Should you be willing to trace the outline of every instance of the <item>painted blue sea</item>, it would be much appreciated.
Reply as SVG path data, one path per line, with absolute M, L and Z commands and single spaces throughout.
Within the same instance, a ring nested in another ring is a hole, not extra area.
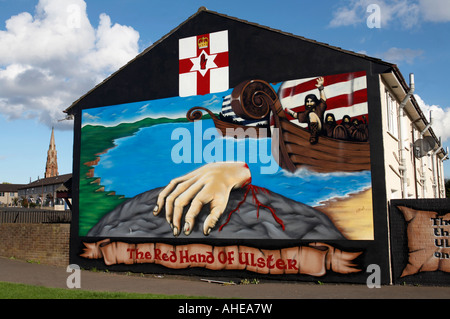
M 364 190 L 371 187 L 371 171 L 352 173 L 338 173 L 320 174 L 301 169 L 295 173 L 290 173 L 281 169 L 276 163 L 271 152 L 271 139 L 242 139 L 224 138 L 219 135 L 214 127 L 212 120 L 204 120 L 193 123 L 176 123 L 162 124 L 140 129 L 135 135 L 115 140 L 116 147 L 103 154 L 95 170 L 96 176 L 100 177 L 106 191 L 112 191 L 129 198 L 155 188 L 165 186 L 174 178 L 181 176 L 206 164 L 213 161 L 246 161 L 251 171 L 253 185 L 260 186 L 300 202 L 313 206 L 331 198 L 341 197 Z

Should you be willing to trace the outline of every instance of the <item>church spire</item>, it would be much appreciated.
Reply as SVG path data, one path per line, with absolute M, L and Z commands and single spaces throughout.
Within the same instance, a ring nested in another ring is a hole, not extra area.
M 45 178 L 51 177 L 58 176 L 58 175 L 57 154 L 54 135 L 54 129 L 52 126 L 52 130 L 51 137 L 49 147 L 47 154 L 47 161 L 46 165 Z

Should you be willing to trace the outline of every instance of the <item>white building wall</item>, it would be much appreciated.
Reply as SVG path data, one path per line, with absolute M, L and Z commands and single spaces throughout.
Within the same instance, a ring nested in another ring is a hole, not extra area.
M 13 204 L 14 198 L 18 197 L 18 193 L 16 192 L 4 191 L 6 192 L 0 192 L 0 205 L 8 206 L 12 206 Z
M 404 110 L 404 117 L 399 117 L 400 105 L 405 94 L 405 91 L 400 97 L 398 88 L 395 90 L 380 76 L 380 91 L 382 114 L 382 122 L 383 138 L 387 200 L 403 198 L 445 198 L 445 193 L 443 164 L 441 159 L 431 151 L 422 158 L 417 158 L 414 154 L 414 147 L 413 143 L 421 137 L 420 132 L 416 124 L 412 119 L 412 115 L 408 113 L 406 107 Z M 401 139 L 403 139 L 403 156 L 404 160 L 403 167 L 401 160 L 402 156 Z M 401 178 L 404 174 L 405 181 Z M 406 192 L 402 191 L 406 186 Z M 404 172 L 401 167 L 405 168 Z M 399 121 L 403 121 L 402 125 Z
M 387 200 L 402 198 L 402 189 L 400 172 L 398 168 L 400 164 L 399 159 L 398 146 L 399 142 L 398 129 L 398 125 L 397 121 L 393 121 L 398 113 L 398 109 L 396 103 L 394 103 L 395 108 L 393 109 L 388 106 L 389 101 L 386 95 L 387 86 L 385 85 L 384 81 L 380 81 L 380 95 L 381 99 L 382 121 L 384 155 L 385 173 Z

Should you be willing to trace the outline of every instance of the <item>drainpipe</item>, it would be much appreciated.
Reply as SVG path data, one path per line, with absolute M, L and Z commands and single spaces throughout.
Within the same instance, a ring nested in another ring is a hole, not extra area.
M 432 165 L 433 179 L 433 183 L 432 187 L 433 187 L 434 198 L 438 198 L 437 187 L 438 186 L 437 183 L 439 183 L 439 175 L 437 170 L 439 169 L 437 162 L 438 160 L 437 153 L 443 149 L 441 142 L 441 137 L 440 139 L 440 145 L 438 149 L 432 153 Z M 436 160 L 436 165 L 435 163 Z
M 425 196 L 425 183 L 426 179 L 424 175 L 425 175 L 424 168 L 424 164 L 423 157 L 421 157 L 421 175 L 422 189 L 422 193 L 423 199 Z M 420 133 L 420 138 L 423 140 L 424 135 L 427 130 L 431 127 L 432 123 L 432 113 L 430 110 L 430 120 L 428 124 L 426 126 Z
M 441 161 L 442 161 L 442 166 L 444 161 L 449 159 L 449 149 L 450 148 L 446 147 L 446 153 L 445 151 L 444 156 Z M 446 189 L 444 184 L 443 191 L 443 198 L 446 198 Z
M 407 170 L 406 165 L 405 144 L 406 132 L 406 126 L 404 122 L 404 115 L 405 117 L 404 110 L 406 104 L 414 92 L 415 88 L 414 79 L 414 75 L 412 72 L 410 75 L 410 88 L 403 100 L 400 104 L 399 111 L 400 140 L 399 147 L 400 163 L 399 167 L 399 171 L 401 175 L 401 181 L 403 186 L 402 189 L 402 198 L 407 198 L 408 194 L 407 193 L 407 178 L 406 174 Z

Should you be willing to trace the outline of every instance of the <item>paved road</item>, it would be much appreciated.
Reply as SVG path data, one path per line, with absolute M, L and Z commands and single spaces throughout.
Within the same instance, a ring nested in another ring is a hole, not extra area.
M 148 293 L 174 295 L 203 296 L 219 298 L 268 299 L 409 299 L 450 299 L 450 287 L 404 286 L 385 286 L 369 289 L 366 285 L 328 284 L 321 285 L 308 283 L 269 281 L 263 281 L 258 284 L 241 285 L 224 285 L 206 282 L 197 277 L 163 276 L 154 276 L 148 275 L 141 277 L 134 275 L 107 273 L 100 273 L 81 270 L 81 289 L 88 290 L 103 291 Z M 13 260 L 0 256 L 0 281 L 20 283 L 50 287 L 67 288 L 67 279 L 70 274 L 66 268 L 40 264 L 34 264 L 18 260 Z

